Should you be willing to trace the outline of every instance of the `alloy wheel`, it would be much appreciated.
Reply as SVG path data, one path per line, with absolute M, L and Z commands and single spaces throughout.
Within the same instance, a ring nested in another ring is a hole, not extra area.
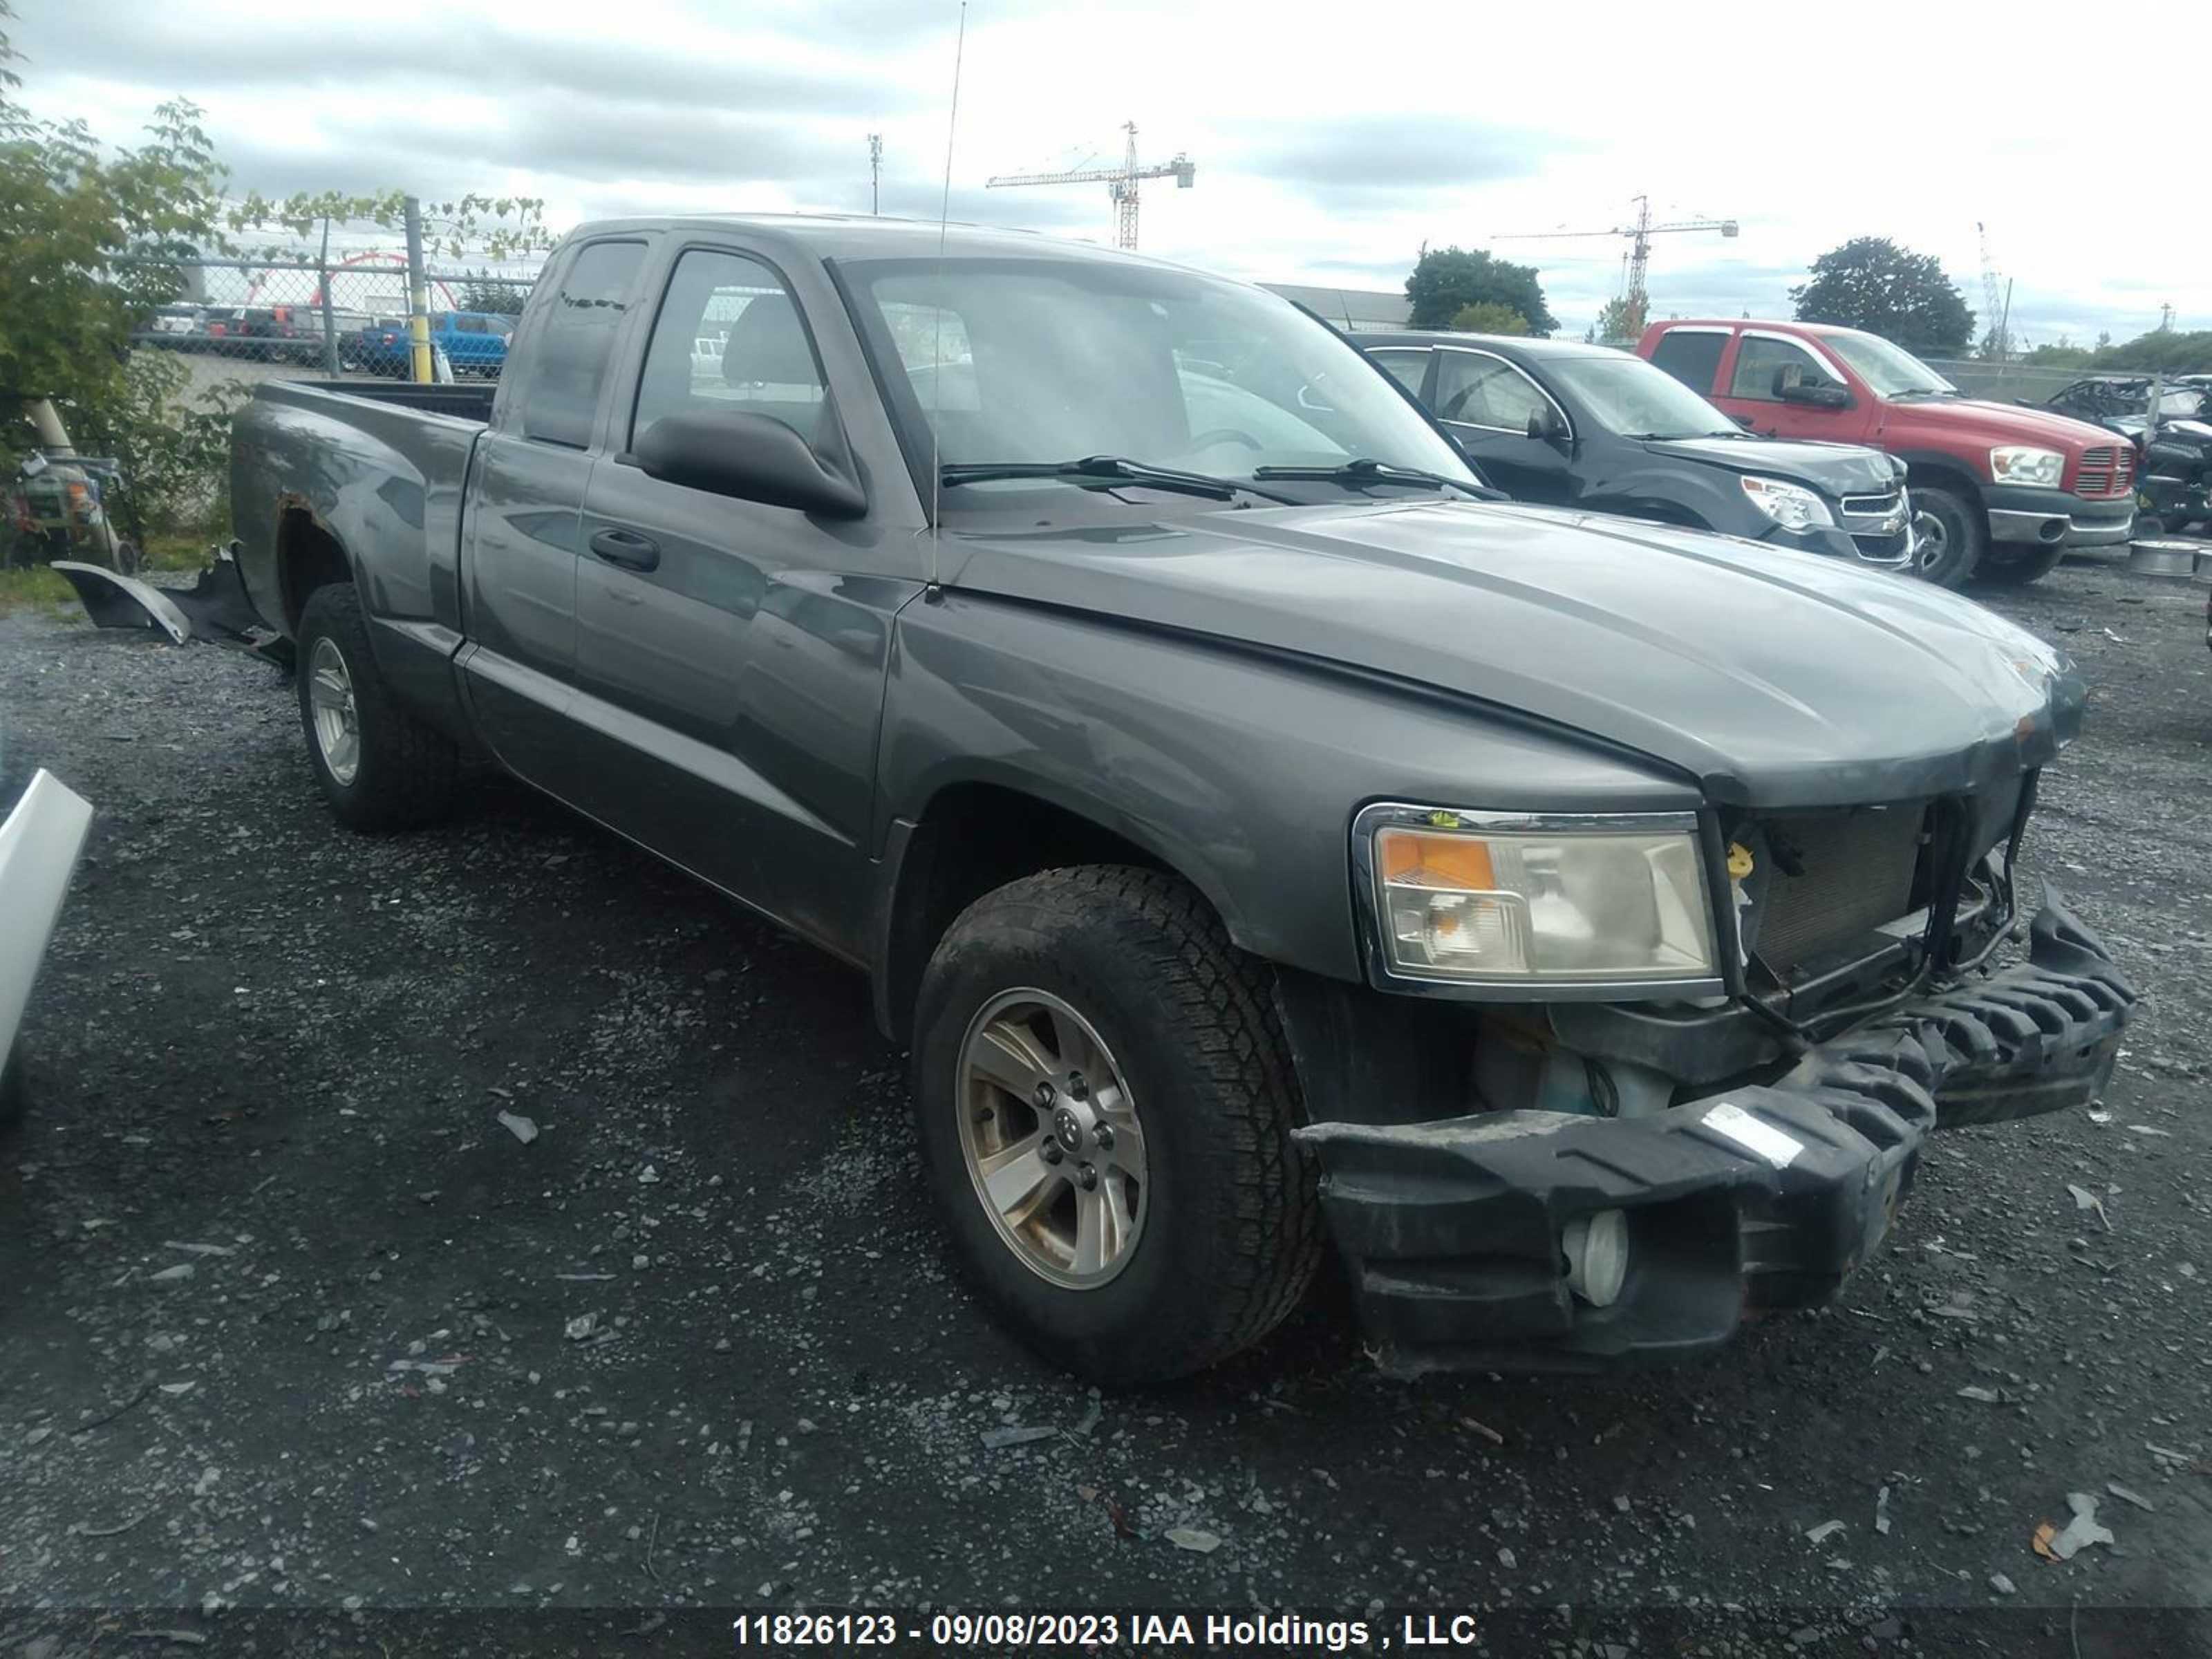
M 1150 1196 L 1146 1141 L 1133 1098 L 1118 1063 L 1092 1024 L 1064 1000 L 1042 989 L 1020 988 L 988 1000 L 971 1021 L 962 1046 L 957 1096 L 961 1149 L 974 1191 L 1004 1243 L 1033 1273 L 1065 1289 L 1092 1290 L 1109 1283 L 1127 1266 L 1144 1229 Z
M 327 635 L 316 639 L 309 661 L 309 691 L 314 734 L 323 762 L 333 780 L 342 787 L 350 787 L 357 773 L 360 757 L 358 713 L 349 670 L 337 644 Z

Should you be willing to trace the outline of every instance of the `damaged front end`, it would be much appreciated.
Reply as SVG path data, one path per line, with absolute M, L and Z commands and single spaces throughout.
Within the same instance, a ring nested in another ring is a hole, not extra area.
M 2005 799 L 1929 801 L 1850 827 L 1839 814 L 1720 823 L 1714 877 L 1735 914 L 1737 951 L 1727 994 L 1662 1000 L 1439 1006 L 1291 975 L 1280 1001 L 1314 1120 L 1297 1138 L 1318 1164 L 1324 1214 L 1351 1273 L 1368 1335 L 1390 1370 L 1587 1370 L 1694 1354 L 1724 1344 L 1747 1318 L 1825 1301 L 1881 1242 L 1913 1184 L 1923 1139 L 1934 1128 L 2001 1121 L 2087 1103 L 2107 1081 L 2136 992 L 2055 891 L 2027 928 L 2027 959 L 2000 969 L 1990 963 L 2014 927 L 2012 868 L 2033 793 L 2032 775 Z

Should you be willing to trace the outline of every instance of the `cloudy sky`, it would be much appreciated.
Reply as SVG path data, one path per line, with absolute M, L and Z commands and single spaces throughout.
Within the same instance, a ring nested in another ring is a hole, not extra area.
M 1229 3 L 1218 0 L 975 0 L 969 9 L 951 180 L 953 216 L 1106 241 L 1113 233 L 1104 185 L 985 191 L 990 174 L 1068 168 L 1120 155 L 1121 122 L 1136 121 L 1146 161 L 1186 151 L 1199 166 L 1195 187 L 1146 186 L 1143 251 L 1246 278 L 1396 289 L 1423 242 L 1485 246 L 1538 266 L 1561 325 L 1579 333 L 1620 284 L 1622 242 L 1611 239 L 1492 241 L 1506 234 L 1620 225 L 1646 191 L 1662 219 L 1735 216 L 1740 239 L 1692 232 L 1656 238 L 1651 285 L 1656 313 L 1787 314 L 1785 291 L 1818 252 L 1855 234 L 1883 234 L 1938 258 L 1981 313 L 1979 221 L 2013 292 L 2014 329 L 2030 342 L 2141 333 L 2172 303 L 2181 327 L 2212 328 L 2212 239 L 2166 169 L 2138 156 L 2200 153 L 2197 120 L 2130 112 L 2119 32 L 2095 48 L 2097 12 L 1879 0 L 1851 7 L 1729 6 Z M 28 105 L 128 143 L 158 100 L 180 94 L 199 103 L 240 188 L 536 194 L 555 227 L 622 212 L 722 210 L 866 210 L 868 132 L 884 135 L 884 211 L 935 217 L 945 165 L 958 0 L 623 0 L 623 4 L 413 0 L 15 0 Z M 2212 62 L 2212 6 L 2161 8 L 2165 62 Z

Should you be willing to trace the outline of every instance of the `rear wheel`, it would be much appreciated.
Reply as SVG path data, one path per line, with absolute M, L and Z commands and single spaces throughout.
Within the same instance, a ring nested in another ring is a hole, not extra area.
M 1025 1340 L 1058 1364 L 1104 1384 L 1158 1382 L 1197 1370 L 1259 1340 L 1298 1303 L 1319 1260 L 1319 1216 L 1313 1177 L 1289 1139 L 1298 1114 L 1294 1077 L 1262 967 L 1232 947 L 1218 918 L 1187 884 L 1158 872 L 1122 866 L 1085 866 L 1035 875 L 988 894 L 957 918 L 933 955 L 918 995 L 914 1089 L 922 1167 L 956 1253 L 976 1288 Z
M 1987 519 L 1978 503 L 1950 488 L 1910 485 L 1916 544 L 1917 574 L 1936 586 L 1956 589 L 1971 578 L 1981 560 L 1987 544 Z
M 459 754 L 453 741 L 393 700 L 374 661 L 356 591 L 350 583 L 332 583 L 313 590 L 301 616 L 296 647 L 298 696 L 311 764 L 333 812 L 350 828 L 387 830 L 419 826 L 444 816 L 450 809 L 458 786 Z

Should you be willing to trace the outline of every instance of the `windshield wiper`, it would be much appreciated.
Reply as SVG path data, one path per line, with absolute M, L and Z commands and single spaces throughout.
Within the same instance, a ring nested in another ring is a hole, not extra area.
M 1504 493 L 1487 487 L 1426 471 L 1386 463 L 1369 458 L 1358 458 L 1331 465 L 1263 465 L 1254 470 L 1254 478 L 1263 480 L 1336 482 L 1348 483 L 1391 483 L 1425 484 L 1434 488 L 1458 489 L 1481 500 L 1504 500 Z
M 1007 462 L 947 463 L 940 467 L 940 480 L 945 487 L 1006 479 L 1042 478 L 1061 479 L 1084 488 L 1109 488 L 1118 483 L 1130 483 L 1230 501 L 1243 493 L 1287 504 L 1291 498 L 1231 479 L 1154 466 L 1116 456 L 1097 455 L 1061 462 Z

